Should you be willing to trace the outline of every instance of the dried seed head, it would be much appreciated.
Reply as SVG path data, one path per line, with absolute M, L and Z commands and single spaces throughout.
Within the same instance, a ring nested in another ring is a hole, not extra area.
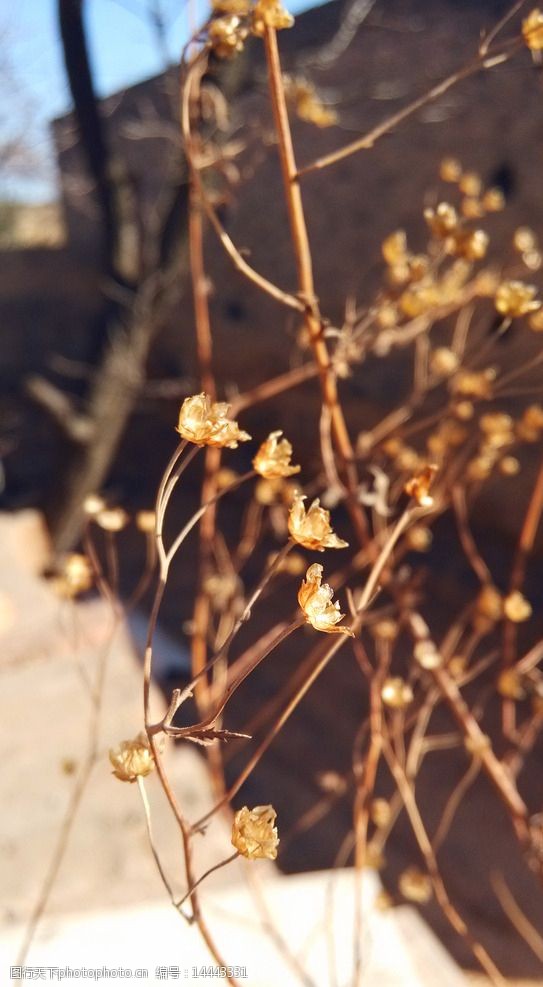
M 397 621 L 390 619 L 382 619 L 371 626 L 371 632 L 376 639 L 384 641 L 392 642 L 396 640 L 399 632 L 399 625 Z
M 442 239 L 448 236 L 457 229 L 459 222 L 459 218 L 455 208 L 450 203 L 444 202 L 440 202 L 435 210 L 429 207 L 424 210 L 424 217 L 432 233 L 437 237 Z
M 249 860 L 260 859 L 276 860 L 277 856 L 277 849 L 279 841 L 275 820 L 277 815 L 272 805 L 255 806 L 252 810 L 245 806 L 235 813 L 232 828 L 231 843 L 238 852 Z
M 495 306 L 497 311 L 506 318 L 517 318 L 535 311 L 540 308 L 541 302 L 535 299 L 537 292 L 537 287 L 516 280 L 511 280 L 500 283 L 495 296 Z
M 348 547 L 348 543 L 339 538 L 333 531 L 330 522 L 330 512 L 321 507 L 318 499 L 314 500 L 306 513 L 304 504 L 305 496 L 296 495 L 294 499 L 288 518 L 288 527 L 291 537 L 300 545 L 311 550 L 323 551 L 327 548 L 341 548 Z
M 303 581 L 298 593 L 298 601 L 307 622 L 311 624 L 316 630 L 328 633 L 343 633 L 353 637 L 354 635 L 350 628 L 337 626 L 345 615 L 341 613 L 338 601 L 332 603 L 333 595 L 333 589 L 327 584 L 322 584 L 323 565 L 316 563 L 307 568 L 305 581 Z
M 521 254 L 533 250 L 537 249 L 537 238 L 535 233 L 530 227 L 520 227 L 515 230 L 513 237 L 513 245 L 515 250 Z
M 388 265 L 392 267 L 405 262 L 408 255 L 406 232 L 400 229 L 387 236 L 383 242 L 381 248 L 384 259 Z
M 492 386 L 496 377 L 496 373 L 494 368 L 487 368 L 482 371 L 475 371 L 461 370 L 456 374 L 451 383 L 452 389 L 455 394 L 459 394 L 465 397 L 474 397 L 484 399 L 489 399 L 492 395 Z
M 520 473 L 521 467 L 519 460 L 513 456 L 506 456 L 499 462 L 499 470 L 503 476 L 512 477 L 517 475 Z
M 201 446 L 205 445 L 218 447 L 237 448 L 239 442 L 246 441 L 252 438 L 247 433 L 239 429 L 238 422 L 228 419 L 229 405 L 225 403 L 212 402 L 209 396 L 203 392 L 197 395 L 186 398 L 181 406 L 177 429 L 182 438 Z
M 370 817 L 375 826 L 381 828 L 389 824 L 391 817 L 391 810 L 389 802 L 385 799 L 381 798 L 374 798 L 370 805 Z
M 443 663 L 443 659 L 432 640 L 428 639 L 416 643 L 414 649 L 414 658 L 421 667 L 427 670 L 431 670 L 440 667 Z
M 482 200 L 482 204 L 486 212 L 498 212 L 504 209 L 505 205 L 505 198 L 501 188 L 489 188 L 484 194 Z
M 475 606 L 478 613 L 494 623 L 502 619 L 503 613 L 503 601 L 501 595 L 494 585 L 488 584 L 482 587 L 476 600 Z
M 292 456 L 292 446 L 286 438 L 280 439 L 283 431 L 276 431 L 271 433 L 261 445 L 253 461 L 253 468 L 263 477 L 269 479 L 281 478 L 293 475 L 300 472 L 300 466 L 292 465 L 290 461 Z
M 294 17 L 281 5 L 280 0 L 257 0 L 252 11 L 252 17 L 251 30 L 254 35 L 263 37 L 267 28 L 272 28 L 276 30 L 288 29 L 292 27 L 294 23 Z
M 100 496 L 96 494 L 89 494 L 85 499 L 83 503 L 83 509 L 86 515 L 90 517 L 93 517 L 106 507 L 105 500 Z
M 208 28 L 208 37 L 212 50 L 218 58 L 225 59 L 230 58 L 242 51 L 249 31 L 241 18 L 232 14 L 212 18 Z M 212 444 L 210 443 L 197 443 L 201 444 Z
M 61 561 L 58 572 L 52 582 L 52 588 L 62 597 L 66 599 L 72 599 L 87 591 L 92 587 L 94 579 L 92 566 L 87 556 L 79 553 L 70 553 Z
M 142 730 L 134 740 L 123 741 L 115 748 L 111 748 L 109 752 L 109 759 L 113 767 L 113 773 L 119 780 L 134 783 L 138 777 L 146 777 L 154 769 L 154 761 L 147 736 Z
M 434 501 L 429 492 L 438 467 L 433 464 L 429 464 L 420 472 L 407 481 L 404 487 L 405 493 L 416 501 L 419 506 L 429 508 L 433 506 Z
M 479 197 L 482 191 L 482 181 L 480 176 L 474 171 L 466 171 L 461 177 L 459 184 L 460 189 L 466 196 Z
M 407 531 L 405 537 L 406 543 L 412 551 L 425 552 L 431 547 L 433 535 L 429 527 L 423 525 L 415 525 Z

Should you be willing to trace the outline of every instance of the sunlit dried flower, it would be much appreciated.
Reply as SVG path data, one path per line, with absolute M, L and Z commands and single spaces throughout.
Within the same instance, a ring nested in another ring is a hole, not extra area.
M 106 505 L 104 499 L 100 496 L 96 494 L 89 494 L 85 499 L 83 503 L 83 510 L 87 516 L 92 517 L 104 509 Z
M 532 614 L 532 608 L 529 602 L 520 591 L 513 591 L 505 597 L 503 603 L 504 615 L 511 621 L 517 623 L 523 622 L 529 619 Z
M 275 860 L 277 856 L 277 849 L 279 842 L 277 828 L 274 824 L 277 815 L 272 805 L 255 806 L 252 810 L 245 806 L 236 812 L 233 820 L 231 841 L 236 850 L 243 856 L 250 860 L 259 859 Z
M 532 51 L 543 51 L 543 14 L 539 8 L 534 8 L 526 18 L 522 21 L 522 34 L 526 45 Z
M 498 676 L 497 685 L 497 691 L 502 697 L 515 700 L 520 701 L 526 698 L 526 691 L 523 685 L 522 678 L 514 667 L 510 667 L 502 670 Z
M 281 5 L 280 0 L 256 0 L 252 13 L 252 33 L 258 36 L 264 36 L 267 27 L 277 30 L 287 29 L 292 27 L 294 23 L 294 17 Z
M 459 358 L 449 347 L 438 347 L 432 353 L 430 357 L 430 365 L 431 369 L 437 376 L 444 377 L 450 376 L 458 369 L 459 363 Z
M 105 531 L 116 533 L 124 529 L 128 523 L 129 519 L 128 514 L 120 507 L 102 509 L 97 515 L 95 519 L 97 524 Z
M 462 167 L 461 162 L 454 158 L 448 157 L 441 161 L 439 169 L 439 174 L 442 180 L 447 182 L 458 183 L 462 176 Z
M 122 741 L 117 747 L 109 749 L 109 758 L 113 768 L 113 773 L 120 781 L 135 782 L 137 778 L 146 776 L 154 769 L 154 761 L 147 736 L 142 730 L 135 739 Z
M 148 534 L 154 533 L 156 520 L 156 516 L 154 510 L 142 510 L 137 512 L 135 520 L 136 526 L 140 532 Z
M 228 419 L 229 405 L 221 402 L 212 402 L 209 396 L 203 392 L 197 395 L 186 398 L 181 406 L 177 430 L 182 438 L 199 445 L 205 445 L 232 448 L 236 448 L 239 442 L 246 441 L 252 438 L 246 432 L 239 430 L 238 422 Z
M 320 98 L 314 85 L 303 77 L 293 77 L 286 75 L 284 79 L 285 91 L 288 101 L 294 108 L 299 118 L 321 128 L 325 128 L 334 125 L 338 120 L 338 115 L 334 109 L 325 105 Z
M 406 494 L 416 500 L 417 504 L 422 507 L 432 507 L 434 502 L 433 498 L 429 493 L 431 485 L 437 471 L 437 467 L 433 464 L 429 464 L 419 473 L 409 479 L 404 486 L 404 490 Z
M 386 799 L 380 798 L 374 798 L 370 805 L 370 817 L 375 826 L 380 827 L 384 827 L 390 822 L 391 816 L 391 808 L 389 803 Z
M 384 681 L 381 691 L 381 697 L 386 706 L 395 709 L 403 709 L 413 701 L 413 693 L 410 685 L 402 677 L 389 677 Z
M 289 441 L 285 438 L 281 439 L 282 431 L 271 432 L 266 440 L 262 443 L 253 460 L 253 467 L 263 478 L 272 479 L 290 476 L 300 471 L 300 466 L 291 465 L 292 447 Z
M 291 537 L 300 545 L 311 550 L 323 551 L 327 548 L 341 548 L 348 547 L 348 543 L 339 538 L 332 530 L 330 522 L 330 512 L 321 507 L 318 499 L 314 500 L 306 513 L 304 504 L 305 496 L 296 495 L 289 514 L 288 527 Z
M 402 896 L 408 900 L 421 904 L 428 902 L 432 896 L 432 884 L 429 876 L 421 871 L 419 868 L 412 866 L 403 871 L 398 880 L 398 887 Z
M 336 626 L 346 616 L 340 612 L 339 602 L 332 602 L 333 590 L 328 584 L 322 584 L 323 566 L 315 562 L 307 570 L 305 579 L 302 583 L 298 593 L 298 601 L 307 622 L 311 624 L 316 630 L 328 633 L 343 633 L 353 637 L 354 635 L 350 628 Z
M 537 287 L 516 280 L 511 280 L 500 283 L 495 296 L 495 307 L 500 314 L 507 318 L 515 318 L 523 316 L 540 308 L 541 302 L 535 299 L 537 292 Z

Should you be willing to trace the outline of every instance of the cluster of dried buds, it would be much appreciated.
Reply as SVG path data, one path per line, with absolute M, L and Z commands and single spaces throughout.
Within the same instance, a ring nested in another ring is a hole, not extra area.
M 267 28 L 280 30 L 292 27 L 294 23 L 294 17 L 281 5 L 280 0 L 228 0 L 212 0 L 213 11 L 215 15 L 209 23 L 208 32 L 208 42 L 218 58 L 229 58 L 242 51 L 246 40 L 250 35 L 262 37 Z
M 338 115 L 334 109 L 324 104 L 313 84 L 305 78 L 285 75 L 283 79 L 286 97 L 300 119 L 321 128 L 332 126 L 338 122 Z

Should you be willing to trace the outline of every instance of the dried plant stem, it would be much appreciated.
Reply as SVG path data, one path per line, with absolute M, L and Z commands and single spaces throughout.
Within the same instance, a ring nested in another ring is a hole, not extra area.
M 491 874 L 491 884 L 503 910 L 513 925 L 538 959 L 543 963 L 543 938 L 523 913 L 508 887 L 502 874 L 498 872 Z
M 237 851 L 227 858 L 212 866 L 201 875 L 181 899 L 176 903 L 176 907 L 180 908 L 183 904 L 193 893 L 196 888 L 208 877 L 213 873 L 221 869 L 235 860 L 240 856 L 239 852 Z
M 468 945 L 481 966 L 496 987 L 507 987 L 507 983 L 491 959 L 486 950 L 471 934 L 466 924 L 451 901 L 440 873 L 436 858 L 417 805 L 411 784 L 395 754 L 385 729 L 383 736 L 383 753 L 400 792 L 418 844 L 425 861 L 429 876 L 432 882 L 436 899 L 449 923 Z
M 357 499 L 358 480 L 354 453 L 337 390 L 337 382 L 324 336 L 314 284 L 311 253 L 289 121 L 277 40 L 277 32 L 272 28 L 266 26 L 264 39 L 268 72 L 268 82 L 278 142 L 284 189 L 297 268 L 299 294 L 305 303 L 304 322 L 319 372 L 323 401 L 329 412 L 334 438 L 345 475 L 345 481 L 348 493 L 347 505 L 359 542 L 364 545 L 368 540 L 367 523 L 363 509 Z
M 520 48 L 521 42 L 516 40 L 493 55 L 479 54 L 462 68 L 456 71 L 435 86 L 362 136 L 342 148 L 321 157 L 298 170 L 297 177 L 302 177 L 312 172 L 326 168 L 360 151 L 373 148 L 377 141 L 419 110 L 442 96 L 461 81 L 481 71 L 505 62 Z

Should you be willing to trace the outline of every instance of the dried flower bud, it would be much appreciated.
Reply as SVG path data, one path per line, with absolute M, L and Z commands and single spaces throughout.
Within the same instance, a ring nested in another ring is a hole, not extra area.
M 537 238 L 535 232 L 528 227 L 520 227 L 515 230 L 513 237 L 513 245 L 515 250 L 521 254 L 533 250 L 537 249 Z
M 487 253 L 489 238 L 485 230 L 477 229 L 475 230 L 461 230 L 456 233 L 446 241 L 446 247 L 448 252 L 457 256 L 462 257 L 470 261 L 474 261 L 483 259 Z
M 454 405 L 452 411 L 455 416 L 462 421 L 468 421 L 472 419 L 474 414 L 474 407 L 472 402 L 465 400 L 466 401 L 461 401 Z
M 395 709 L 403 709 L 409 705 L 413 700 L 413 693 L 410 685 L 402 677 L 388 677 L 382 685 L 381 696 L 383 701 L 386 706 Z
M 276 825 L 274 825 L 277 814 L 272 805 L 257 806 L 251 810 L 245 806 L 236 812 L 233 820 L 231 841 L 236 850 L 249 860 L 260 859 L 276 860 L 277 856 L 277 849 L 279 842 Z
M 500 314 L 507 318 L 517 318 L 535 311 L 540 308 L 541 302 L 535 299 L 537 292 L 537 287 L 516 280 L 511 280 L 500 283 L 495 296 L 495 307 Z
M 458 372 L 452 381 L 452 389 L 454 393 L 469 397 L 488 399 L 492 396 L 492 386 L 496 377 L 496 373 L 494 368 L 487 368 L 483 371 L 474 371 L 462 370 Z
M 448 157 L 441 161 L 439 172 L 440 178 L 444 181 L 454 183 L 458 183 L 462 176 L 462 167 L 461 162 L 454 158 Z
M 482 201 L 475 197 L 467 196 L 462 199 L 460 207 L 463 217 L 469 220 L 481 219 L 485 214 L 485 210 Z
M 135 520 L 136 526 L 141 533 L 149 534 L 153 534 L 155 530 L 156 516 L 154 510 L 142 510 L 137 512 Z
M 504 209 L 505 205 L 505 198 L 501 189 L 497 187 L 486 190 L 482 199 L 482 204 L 486 212 L 498 212 Z
M 515 623 L 523 622 L 529 619 L 532 614 L 532 607 L 520 591 L 513 591 L 504 598 L 503 605 L 504 613 L 507 619 Z
M 502 597 L 498 590 L 492 584 L 487 584 L 482 587 L 476 600 L 475 606 L 478 614 L 493 622 L 501 620 L 503 613 L 503 602 Z
M 118 532 L 124 529 L 128 523 L 129 519 L 128 515 L 124 509 L 120 507 L 114 508 L 107 508 L 99 512 L 96 516 L 96 522 L 103 530 L 114 533 Z
M 381 248 L 383 257 L 387 264 L 391 267 L 404 262 L 408 255 L 406 232 L 400 229 L 390 234 L 384 240 Z
M 426 639 L 416 642 L 414 649 L 414 658 L 421 667 L 427 670 L 435 669 L 439 667 L 443 664 L 443 660 L 442 656 L 437 649 L 433 641 Z
M 398 888 L 403 897 L 410 901 L 421 904 L 427 903 L 432 898 L 432 884 L 429 876 L 416 867 L 412 866 L 403 871 L 398 880 Z
M 265 35 L 266 28 L 271 28 L 277 30 L 287 29 L 292 27 L 294 23 L 294 18 L 281 4 L 278 0 L 256 0 L 252 13 L 252 24 L 251 29 L 253 34 L 261 37 Z
M 119 780 L 134 783 L 138 777 L 146 777 L 154 769 L 154 761 L 147 736 L 142 730 L 134 740 L 123 741 L 115 748 L 109 750 L 109 759 L 113 767 L 113 773 Z
M 539 8 L 534 8 L 527 17 L 522 21 L 522 33 L 524 41 L 528 48 L 532 51 L 538 52 L 543 50 L 543 14 Z
M 466 195 L 476 197 L 480 196 L 482 189 L 482 181 L 479 175 L 476 172 L 468 171 L 463 173 L 459 183 L 460 190 Z
M 430 366 L 432 371 L 439 377 L 447 377 L 454 373 L 459 368 L 459 358 L 449 347 L 439 347 L 433 351 L 430 357 Z
M 316 630 L 328 633 L 343 633 L 353 637 L 354 635 L 350 628 L 336 626 L 346 616 L 341 613 L 338 602 L 332 603 L 333 589 L 327 584 L 322 584 L 323 565 L 316 563 L 308 567 L 305 579 L 302 583 L 298 593 L 298 601 L 307 622 L 311 624 Z
M 213 18 L 208 26 L 208 37 L 211 47 L 218 58 L 229 58 L 242 51 L 248 30 L 239 16 L 229 14 Z M 197 443 L 201 444 L 212 444 L 210 443 Z
M 93 572 L 91 564 L 87 556 L 77 553 L 70 553 L 61 562 L 57 576 L 52 581 L 52 587 L 62 598 L 72 599 L 89 590 L 93 584 Z
M 318 499 L 314 500 L 306 513 L 304 504 L 305 496 L 296 495 L 289 514 L 288 527 L 291 537 L 300 545 L 311 550 L 322 551 L 328 548 L 341 548 L 348 547 L 348 543 L 339 538 L 332 530 L 330 522 L 330 512 L 321 507 Z
M 302 76 L 297 78 L 286 75 L 283 77 L 287 100 L 294 108 L 299 118 L 320 128 L 325 128 L 338 123 L 338 116 L 335 110 L 324 105 L 317 92 L 314 85 Z
M 437 471 L 437 465 L 429 464 L 419 473 L 414 476 L 405 484 L 404 489 L 406 494 L 416 500 L 417 504 L 422 507 L 429 508 L 433 506 L 433 498 L 429 493 L 432 482 Z
M 395 641 L 398 636 L 399 630 L 398 622 L 390 618 L 388 619 L 382 619 L 371 626 L 371 632 L 376 639 L 389 642 Z
M 424 217 L 432 233 L 439 238 L 445 238 L 455 230 L 456 230 L 459 224 L 459 220 L 455 207 L 446 202 L 440 202 L 435 210 L 429 207 L 424 210 Z
M 291 465 L 292 447 L 289 441 L 284 438 L 279 441 L 282 431 L 276 431 L 271 433 L 261 445 L 253 461 L 253 467 L 263 478 L 272 479 L 286 477 L 300 472 L 300 466 Z

